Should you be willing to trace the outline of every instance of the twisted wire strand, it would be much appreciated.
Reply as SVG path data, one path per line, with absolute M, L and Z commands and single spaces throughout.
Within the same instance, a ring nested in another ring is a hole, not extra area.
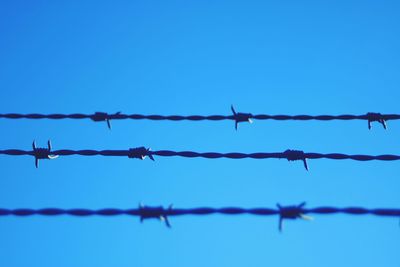
M 118 216 L 122 215 L 139 216 L 146 216 L 148 211 L 146 208 L 130 209 L 126 209 L 108 208 L 95 210 L 79 208 L 73 209 L 47 208 L 39 209 L 31 209 L 27 208 L 13 209 L 0 208 L 0 216 L 33 216 L 37 215 L 48 216 L 53 216 L 66 215 L 82 217 L 83 216 Z M 164 209 L 160 207 L 158 212 L 164 216 L 174 216 L 195 215 L 199 216 L 216 214 L 231 215 L 242 215 L 246 214 L 262 216 L 267 216 L 280 215 L 281 213 L 280 209 L 265 208 L 250 208 L 250 209 L 235 207 L 216 208 L 204 207 L 185 209 L 178 209 L 172 208 L 168 209 Z M 369 209 L 361 207 L 347 207 L 343 208 L 333 207 L 317 207 L 315 208 L 303 208 L 297 212 L 304 214 L 323 214 L 327 215 L 334 214 L 361 215 L 371 215 L 387 217 L 400 217 L 400 209 L 379 208 L 375 209 Z M 157 213 L 152 215 L 156 217 Z
M 152 155 L 164 157 L 172 157 L 176 156 L 190 158 L 198 158 L 196 157 L 211 159 L 223 158 L 236 159 L 252 158 L 253 159 L 268 159 L 272 158 L 279 159 L 285 159 L 289 156 L 284 152 L 276 152 L 268 153 L 264 152 L 252 153 L 245 153 L 233 152 L 229 153 L 207 152 L 202 153 L 191 151 L 181 151 L 160 150 L 156 151 L 148 151 L 146 155 Z M 400 160 L 400 155 L 393 155 L 389 154 L 379 155 L 361 155 L 359 154 L 353 155 L 338 153 L 330 153 L 326 154 L 318 153 L 304 153 L 304 158 L 311 159 L 323 159 L 321 158 L 336 160 L 345 160 L 347 159 L 359 161 L 369 161 L 373 160 L 386 161 L 393 161 Z M 52 153 L 61 156 L 79 155 L 80 156 L 95 156 L 99 155 L 104 156 L 129 156 L 132 152 L 129 150 L 72 150 L 65 149 L 61 150 L 55 150 L 50 152 Z M 20 156 L 25 155 L 35 156 L 36 151 L 30 151 L 14 149 L 8 149 L 6 150 L 0 150 L 0 155 Z
M 114 120 L 132 119 L 133 120 L 154 120 L 158 121 L 160 120 L 181 121 L 185 120 L 194 121 L 198 121 L 207 120 L 211 121 L 232 120 L 236 119 L 234 115 L 210 115 L 206 116 L 202 115 L 190 115 L 186 116 L 178 115 L 154 115 L 132 114 L 105 114 L 107 119 Z M 370 120 L 370 116 L 368 114 L 362 115 L 351 115 L 349 114 L 337 115 L 273 115 L 263 114 L 253 115 L 249 113 L 249 118 L 260 120 L 279 120 L 283 121 L 288 120 L 298 120 L 302 121 L 315 120 L 323 121 L 338 120 Z M 98 114 L 83 114 L 79 113 L 69 114 L 39 114 L 35 113 L 29 114 L 9 113 L 5 113 L 0 115 L 0 118 L 13 119 L 52 119 L 56 120 L 65 119 L 90 119 L 94 120 L 98 119 Z M 380 114 L 380 117 L 385 120 L 400 120 L 400 114 Z

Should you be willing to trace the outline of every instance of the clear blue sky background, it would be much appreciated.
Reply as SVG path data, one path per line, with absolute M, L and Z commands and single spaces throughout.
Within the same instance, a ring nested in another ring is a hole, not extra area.
M 92 113 L 96 111 L 153 114 L 230 114 L 230 105 L 234 104 L 238 111 L 273 114 L 363 114 L 367 112 L 399 113 L 400 81 L 400 5 L 398 1 L 217 1 L 84 1 L 1 1 L 0 9 L 0 112 L 39 113 Z M 344 216 L 317 216 L 313 222 L 287 221 L 283 235 L 277 231 L 278 217 L 216 216 L 171 218 L 171 231 L 154 219 L 141 225 L 136 217 L 88 218 L 58 217 L 0 218 L 0 266 L 20 267 L 35 266 L 172 266 L 399 266 L 400 229 L 398 219 L 389 218 Z M 53 161 L 43 161 L 39 169 L 35 169 L 33 158 L 1 156 L 0 206 L 10 208 L 30 207 L 91 208 L 133 208 L 141 201 L 149 205 L 166 205 L 173 203 L 178 207 L 213 206 L 274 207 L 276 203 L 296 204 L 306 200 L 309 207 L 325 205 L 379 207 L 400 207 L 399 162 L 309 161 L 310 172 L 306 172 L 301 163 L 282 160 L 252 160 L 156 158 L 156 162 L 121 158 L 83 157 L 63 157 Z M 232 122 L 186 122 L 114 121 L 112 132 L 104 124 L 86 120 L 38 121 L 1 119 L 0 148 L 30 149 L 33 138 L 43 147 L 50 138 L 55 149 L 124 149 L 144 145 L 157 149 L 231 152 L 283 151 L 289 148 L 313 152 L 336 152 L 372 154 L 399 153 L 400 121 L 391 121 L 387 132 L 377 123 L 370 132 L 365 121 L 300 122 L 256 121 L 253 125 L 241 124 L 237 133 Z

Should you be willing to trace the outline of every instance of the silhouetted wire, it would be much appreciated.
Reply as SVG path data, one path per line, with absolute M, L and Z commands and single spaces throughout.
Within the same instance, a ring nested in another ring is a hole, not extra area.
M 32 216 L 36 215 L 49 216 L 69 215 L 81 217 L 86 216 L 112 216 L 127 215 L 140 217 L 141 222 L 148 219 L 158 219 L 165 222 L 166 226 L 170 228 L 171 226 L 169 219 L 170 216 L 176 216 L 191 215 L 202 216 L 215 214 L 234 215 L 241 215 L 246 214 L 262 216 L 266 216 L 279 215 L 279 231 L 283 230 L 283 221 L 300 219 L 307 220 L 314 219 L 307 214 L 337 214 L 339 213 L 351 215 L 372 215 L 390 217 L 400 217 L 400 209 L 369 209 L 361 207 L 349 207 L 345 208 L 327 207 L 319 207 L 309 209 L 305 208 L 305 202 L 300 203 L 302 204 L 289 206 L 281 206 L 278 202 L 277 209 L 267 208 L 250 208 L 250 209 L 235 207 L 215 208 L 205 207 L 185 209 L 181 209 L 175 208 L 171 205 L 167 208 L 160 206 L 153 207 L 140 204 L 138 209 L 121 209 L 111 208 L 94 210 L 90 209 L 63 209 L 55 208 L 33 209 L 8 209 L 0 208 L 0 216 Z
M 256 159 L 266 159 L 270 158 L 283 159 L 287 159 L 289 155 L 284 152 L 276 152 L 268 153 L 264 152 L 252 153 L 245 153 L 233 152 L 229 153 L 207 152 L 202 153 L 191 151 L 181 151 L 160 150 L 156 151 L 150 151 L 142 156 L 154 155 L 152 156 L 171 157 L 177 156 L 181 157 L 194 158 L 198 157 L 212 159 L 222 158 L 239 159 L 249 158 Z M 321 159 L 323 158 L 335 160 L 342 160 L 349 159 L 359 161 L 368 161 L 372 160 L 391 161 L 400 160 L 400 155 L 393 155 L 389 154 L 381 155 L 361 155 L 359 154 L 353 155 L 338 153 L 330 153 L 326 154 L 318 153 L 304 153 L 303 156 L 308 159 Z M 64 149 L 62 150 L 55 150 L 51 152 L 56 155 L 63 156 L 75 155 L 86 156 L 95 156 L 99 155 L 104 156 L 132 156 L 131 150 L 70 150 Z M 14 149 L 7 149 L 5 150 L 0 150 L 0 154 L 13 156 L 28 155 L 35 156 L 35 151 L 30 151 Z
M 228 120 L 235 120 L 235 116 L 231 115 L 210 115 L 206 116 L 200 115 L 190 115 L 186 116 L 178 115 L 156 115 L 130 114 L 110 114 L 104 113 L 107 118 L 111 120 L 133 119 L 134 120 L 165 120 L 178 121 L 187 120 L 194 121 L 209 120 L 213 121 Z M 319 120 L 323 121 L 336 120 L 369 120 L 370 118 L 367 114 L 363 115 L 314 115 L 274 115 L 260 114 L 258 115 L 251 115 L 250 118 L 260 120 Z M 73 114 L 29 114 L 7 113 L 5 114 L 0 114 L 0 118 L 15 119 L 56 119 L 90 119 L 94 120 L 100 118 L 95 114 L 81 114 L 77 113 Z M 384 120 L 400 120 L 400 114 L 380 114 Z
M 370 112 L 364 115 L 339 115 L 335 116 L 331 115 L 319 115 L 315 116 L 307 115 L 268 115 L 264 114 L 254 115 L 251 113 L 236 112 L 235 108 L 231 106 L 232 115 L 212 115 L 208 116 L 194 115 L 185 116 L 177 115 L 172 115 L 168 116 L 162 115 L 123 114 L 119 112 L 112 114 L 101 112 L 96 112 L 93 114 L 20 114 L 15 113 L 0 114 L 0 118 L 16 119 L 20 119 L 24 118 L 29 119 L 90 119 L 93 121 L 98 122 L 105 121 L 109 129 L 111 130 L 111 120 L 131 119 L 136 120 L 162 120 L 181 121 L 186 120 L 195 121 L 208 120 L 212 121 L 229 120 L 235 121 L 235 128 L 237 131 L 239 123 L 245 122 L 252 123 L 252 119 L 263 120 L 280 120 L 284 121 L 289 120 L 296 120 L 300 121 L 313 120 L 329 121 L 330 120 L 368 120 L 368 129 L 372 129 L 372 123 L 375 122 L 382 124 L 383 128 L 387 130 L 387 120 L 400 120 L 400 114 L 385 114 Z
M 0 208 L 0 216 L 7 216 L 11 215 L 20 216 L 32 216 L 36 215 L 51 216 L 65 215 L 78 216 L 92 216 L 96 215 L 101 216 L 116 216 L 121 215 L 144 216 L 147 211 L 146 208 L 130 209 L 123 209 L 109 208 L 96 210 L 79 208 L 73 209 L 45 208 L 41 209 L 31 209 L 27 208 L 11 209 Z M 237 215 L 241 215 L 246 214 L 263 216 L 276 215 L 280 215 L 280 209 L 264 208 L 252 208 L 248 209 L 236 207 L 215 208 L 205 207 L 196 208 L 184 209 L 180 208 L 160 209 L 163 215 L 170 216 L 193 215 L 210 215 L 214 214 Z M 300 213 L 309 214 L 334 214 L 363 215 L 371 214 L 370 215 L 393 217 L 400 217 L 400 209 L 390 209 L 386 208 L 370 209 L 359 207 L 347 207 L 343 208 L 331 207 L 317 207 L 315 208 L 302 208 Z

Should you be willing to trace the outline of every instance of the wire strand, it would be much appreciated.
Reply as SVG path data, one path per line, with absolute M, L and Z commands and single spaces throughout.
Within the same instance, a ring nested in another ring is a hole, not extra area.
M 228 153 L 210 152 L 204 152 L 204 153 L 192 151 L 182 151 L 160 150 L 156 151 L 149 151 L 147 155 L 153 155 L 163 157 L 172 157 L 176 156 L 190 158 L 196 158 L 198 157 L 210 159 L 224 158 L 235 159 L 242 159 L 246 158 L 259 159 L 269 159 L 273 158 L 278 159 L 288 159 L 288 154 L 284 152 L 273 152 L 269 153 L 265 152 L 249 153 L 232 152 Z M 364 155 L 360 154 L 352 155 L 340 153 L 329 153 L 325 154 L 321 153 L 313 153 L 304 153 L 304 158 L 309 159 L 323 159 L 321 158 L 336 160 L 345 160 L 347 159 L 359 161 L 369 161 L 373 160 L 386 161 L 393 161 L 400 160 L 400 155 L 385 154 L 383 155 Z M 78 155 L 81 156 L 95 156 L 99 155 L 104 156 L 131 156 L 131 150 L 75 150 L 63 149 L 61 150 L 55 150 L 50 153 L 62 156 Z M 35 156 L 35 151 L 30 151 L 14 149 L 8 149 L 4 150 L 0 150 L 0 154 L 4 155 L 17 156 L 26 155 Z
M 32 216 L 36 215 L 51 216 L 65 215 L 78 216 L 92 216 L 96 215 L 101 216 L 117 216 L 121 215 L 142 216 L 144 209 L 125 209 L 109 208 L 96 210 L 79 208 L 73 209 L 46 208 L 40 209 L 32 209 L 26 208 L 12 209 L 0 208 L 0 216 L 8 216 L 12 215 L 19 216 Z M 252 208 L 248 209 L 236 207 L 215 208 L 205 207 L 198 207 L 200 208 L 182 209 L 164 209 L 165 215 L 170 216 L 193 215 L 210 215 L 214 214 L 235 215 L 241 215 L 246 214 L 263 216 L 276 215 L 280 214 L 279 209 L 265 208 Z M 317 207 L 315 208 L 305 208 L 301 210 L 305 214 L 336 214 L 359 215 L 372 215 L 388 217 L 400 217 L 400 209 L 391 209 L 385 208 L 369 209 L 361 207 L 347 207 L 343 208 L 331 207 Z
M 180 115 L 154 115 L 132 114 L 109 114 L 105 113 L 109 119 L 116 120 L 130 119 L 135 120 L 161 120 L 180 121 L 184 120 L 195 121 L 209 120 L 212 121 L 231 120 L 235 120 L 235 115 L 210 115 L 206 116 L 202 115 L 190 115 L 186 116 Z M 250 115 L 250 118 L 260 120 L 300 120 L 304 121 L 311 120 L 327 121 L 334 120 L 369 120 L 370 118 L 368 114 L 362 115 L 351 115 L 349 114 L 339 115 L 277 115 L 257 114 L 259 115 Z M 52 119 L 56 120 L 61 119 L 97 119 L 97 114 L 83 114 L 79 113 L 69 114 L 40 114 L 34 113 L 30 114 L 8 113 L 0 114 L 0 118 L 11 119 Z M 381 114 L 382 118 L 386 120 L 400 120 L 400 114 Z

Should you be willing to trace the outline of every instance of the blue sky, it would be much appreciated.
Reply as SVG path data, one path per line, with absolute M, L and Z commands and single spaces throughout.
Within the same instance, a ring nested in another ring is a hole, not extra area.
M 36 113 L 92 113 L 96 111 L 153 114 L 229 114 L 232 103 L 238 111 L 271 114 L 364 114 L 368 112 L 398 113 L 400 70 L 400 4 L 396 1 L 278 1 L 145 1 L 121 1 L 117 3 L 102 1 L 2 1 L 0 5 L 0 112 Z M 266 266 L 378 266 L 399 266 L 398 252 L 400 232 L 398 220 L 392 218 L 337 216 L 317 216 L 313 222 L 288 221 L 282 235 L 277 230 L 278 218 L 245 216 L 217 216 L 171 218 L 171 231 L 156 221 L 147 221 L 142 225 L 136 217 L 90 218 L 54 217 L 0 218 L 0 265 L 16 267 L 35 266 Z M 307 201 L 309 207 L 328 205 L 337 206 L 400 207 L 398 167 L 397 162 L 370 162 L 310 160 L 307 173 L 301 163 L 282 160 L 253 160 L 157 158 L 155 162 L 121 158 L 83 157 L 70 156 L 44 162 L 35 170 L 33 158 L 1 156 L 0 206 L 10 208 L 28 207 L 93 208 L 115 207 L 126 208 L 136 207 L 140 201 L 149 205 L 173 205 L 184 208 L 206 206 L 274 207 L 277 202 L 289 205 Z M 257 121 L 251 125 L 242 124 L 236 133 L 233 122 L 190 122 L 114 121 L 112 132 L 103 124 L 87 120 L 0 120 L 1 148 L 30 149 L 33 138 L 42 147 L 51 138 L 54 149 L 125 149 L 142 145 L 160 149 L 231 152 L 263 152 L 299 149 L 309 152 L 333 152 L 373 154 L 399 154 L 400 122 L 390 121 L 386 132 L 376 123 L 370 132 L 365 121 L 299 122 Z

